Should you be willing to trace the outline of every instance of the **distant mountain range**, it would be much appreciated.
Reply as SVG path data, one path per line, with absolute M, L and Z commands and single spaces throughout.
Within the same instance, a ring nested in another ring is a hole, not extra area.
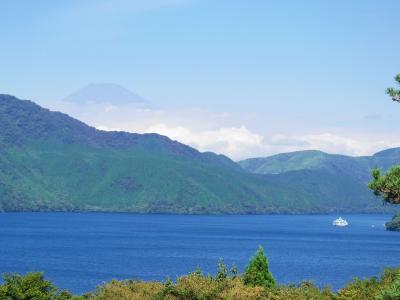
M 288 153 L 284 153 L 262 158 L 254 158 L 243 160 L 239 162 L 242 168 L 252 173 L 263 174 L 282 174 L 288 172 L 310 170 L 308 171 L 319 171 L 342 176 L 348 176 L 364 183 L 370 181 L 370 172 L 371 168 L 378 167 L 386 170 L 396 164 L 400 164 L 400 148 L 394 148 L 379 152 L 372 156 L 353 157 L 344 155 L 328 154 L 321 151 L 313 150 L 301 151 Z
M 265 175 L 268 181 L 278 184 L 290 186 L 297 190 L 313 196 L 317 199 L 316 204 L 328 207 L 333 203 L 336 203 L 337 207 L 345 207 L 349 202 L 356 206 L 371 203 L 370 201 L 378 201 L 371 193 L 367 186 L 368 183 L 371 179 L 371 170 L 376 167 L 380 168 L 386 171 L 392 166 L 400 164 L 400 148 L 394 148 L 379 152 L 372 156 L 353 157 L 342 155 L 328 154 L 320 151 L 312 150 L 279 154 L 263 158 L 256 158 L 248 159 L 238 162 L 241 167 L 251 173 Z
M 117 211 L 145 213 L 294 213 L 341 212 L 379 212 L 393 210 L 388 206 L 383 206 L 366 187 L 371 167 L 378 166 L 386 169 L 393 164 L 400 163 L 400 149 L 392 149 L 381 152 L 371 157 L 352 157 L 332 155 L 317 151 L 307 151 L 276 155 L 268 158 L 250 159 L 236 163 L 225 156 L 207 152 L 202 153 L 190 147 L 156 134 L 138 134 L 122 132 L 109 132 L 98 130 L 64 114 L 47 110 L 30 101 L 18 99 L 9 95 L 0 95 L 0 211 Z

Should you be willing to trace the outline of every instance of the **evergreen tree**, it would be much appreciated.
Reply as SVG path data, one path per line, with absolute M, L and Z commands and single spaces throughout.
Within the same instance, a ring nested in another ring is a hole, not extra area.
M 243 280 L 246 285 L 253 286 L 261 286 L 266 289 L 270 289 L 276 287 L 276 282 L 272 275 L 272 274 L 269 270 L 269 265 L 263 248 L 260 245 L 257 251 L 250 261 L 243 275 Z
M 400 204 L 400 165 L 392 168 L 384 176 L 379 169 L 375 169 L 372 171 L 373 181 L 369 183 L 369 188 L 373 190 L 375 195 L 383 198 L 385 202 L 393 204 Z
M 390 169 L 387 173 L 383 175 L 379 169 L 373 169 L 372 174 L 373 180 L 368 184 L 369 188 L 373 190 L 375 195 L 382 197 L 385 202 L 393 204 L 400 204 L 400 166 L 395 166 Z M 386 229 L 389 230 L 400 231 L 400 214 L 393 217 L 392 221 L 386 223 Z M 400 90 L 393 88 L 387 88 L 387 94 L 389 94 L 393 101 L 400 102 Z M 394 79 L 400 84 L 400 73 Z
M 373 181 L 369 183 L 369 188 L 373 190 L 375 195 L 382 197 L 384 201 L 393 204 L 400 204 L 400 166 L 392 168 L 386 175 L 382 175 L 380 170 L 374 169 L 372 172 Z M 393 88 L 387 88 L 387 94 L 389 94 L 393 101 L 400 102 L 400 90 Z M 394 78 L 400 85 L 400 73 Z
M 392 88 L 388 88 L 386 92 L 389 94 L 393 101 L 400 102 L 400 90 L 398 89 Z M 398 74 L 395 78 L 395 79 L 400 85 L 400 74 Z

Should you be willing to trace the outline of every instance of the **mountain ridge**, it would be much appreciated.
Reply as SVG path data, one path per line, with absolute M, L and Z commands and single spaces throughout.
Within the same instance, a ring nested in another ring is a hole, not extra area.
M 201 153 L 195 149 L 157 134 L 143 134 L 101 131 L 87 125 L 64 114 L 44 109 L 30 101 L 18 99 L 9 95 L 0 95 L 0 120 L 3 125 L 0 132 L 0 142 L 2 146 L 0 153 L 0 207 L 4 210 L 37 210 L 58 209 L 101 210 L 147 212 L 196 212 L 264 210 L 270 201 L 265 192 L 260 180 L 246 176 L 236 164 L 225 156 L 212 153 Z
M 393 148 L 384 150 L 370 156 L 349 156 L 334 154 L 330 154 L 316 150 L 297 151 L 288 153 L 284 153 L 262 158 L 256 158 L 239 161 L 238 164 L 247 171 L 253 174 L 259 174 L 265 176 L 269 181 L 281 184 L 294 186 L 296 190 L 310 194 L 320 199 L 321 204 L 328 198 L 333 198 L 342 205 L 349 201 L 355 201 L 362 203 L 364 199 L 373 198 L 370 191 L 367 186 L 371 178 L 371 170 L 376 167 L 380 168 L 386 171 L 393 166 L 400 163 L 400 148 Z
M 400 164 L 400 148 L 395 147 L 379 151 L 369 156 L 351 156 L 340 154 L 332 154 L 317 150 L 307 150 L 282 153 L 264 157 L 249 158 L 237 162 L 240 166 L 251 173 L 264 174 L 279 174 L 291 171 L 302 170 L 316 170 L 325 168 L 331 170 L 338 167 L 339 164 L 341 171 L 346 170 L 342 164 L 349 164 L 352 168 L 356 163 L 360 167 L 368 168 L 370 170 L 375 167 L 380 167 L 386 170 L 397 163 Z M 382 167 L 382 159 L 386 159 L 386 163 Z M 389 159 L 391 163 L 387 163 Z
M 388 207 L 384 207 L 360 186 L 356 186 L 357 193 L 345 193 L 345 189 L 353 189 L 352 182 L 339 180 L 332 186 L 335 176 L 328 174 L 322 179 L 312 170 L 304 176 L 303 171 L 274 175 L 251 174 L 227 157 L 210 152 L 202 153 L 191 147 L 157 134 L 144 134 L 101 131 L 63 113 L 50 111 L 28 100 L 22 100 L 10 95 L 0 95 L 0 181 L 0 211 L 58 211 L 62 210 L 81 211 L 113 211 L 142 213 L 233 214 L 336 212 L 377 212 L 388 211 Z M 337 183 L 347 186 L 339 193 L 335 192 Z

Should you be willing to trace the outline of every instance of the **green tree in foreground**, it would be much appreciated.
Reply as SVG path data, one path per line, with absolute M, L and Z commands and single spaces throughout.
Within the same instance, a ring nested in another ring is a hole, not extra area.
M 43 273 L 29 273 L 24 276 L 14 274 L 12 275 L 7 275 L 7 274 L 3 276 L 3 284 L 0 285 L 0 299 L 3 300 L 60 300 L 79 299 L 74 297 L 66 291 L 61 291 L 54 286 L 50 281 L 44 279 Z
M 379 169 L 374 169 L 372 172 L 373 181 L 369 183 L 369 188 L 373 190 L 375 195 L 383 198 L 385 202 L 393 204 L 400 204 L 400 166 L 397 166 L 390 169 L 387 173 L 383 175 Z
M 375 195 L 382 197 L 384 201 L 393 204 L 400 204 L 400 166 L 392 168 L 386 175 L 382 175 L 380 170 L 374 169 L 372 172 L 373 181 L 369 183 L 369 188 L 373 190 Z M 400 102 L 400 90 L 393 88 L 388 88 L 386 93 L 391 96 L 393 101 Z M 400 73 L 394 79 L 400 84 Z
M 400 102 L 400 90 L 398 89 L 392 88 L 388 88 L 387 90 L 387 94 L 389 94 L 392 98 L 393 101 Z M 395 78 L 395 79 L 400 85 L 400 74 L 398 74 Z
M 245 285 L 254 286 L 258 286 L 263 287 L 267 290 L 276 287 L 276 282 L 272 275 L 272 274 L 269 270 L 269 264 L 265 254 L 264 249 L 260 246 L 255 254 L 250 261 L 243 275 L 243 280 Z
M 400 298 L 400 274 L 398 274 L 395 280 L 390 287 L 384 290 L 378 295 L 377 300 L 399 300 Z

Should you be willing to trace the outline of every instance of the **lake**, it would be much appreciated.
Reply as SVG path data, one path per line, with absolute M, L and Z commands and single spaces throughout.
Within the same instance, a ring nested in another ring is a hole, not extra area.
M 330 223 L 340 215 L 253 215 L 218 216 L 153 215 L 143 215 L 116 213 L 0 213 L 0 273 L 11 272 L 44 271 L 47 278 L 53 280 L 58 286 L 76 293 L 91 291 L 98 285 L 113 278 L 126 279 L 161 280 L 168 276 L 174 279 L 199 267 L 205 272 L 215 273 L 218 259 L 222 257 L 228 265 L 235 263 L 241 272 L 259 245 L 264 247 L 270 262 L 271 271 L 279 283 L 299 282 L 303 280 L 311 280 L 320 285 L 330 284 L 336 290 L 356 276 L 362 277 L 377 275 L 385 267 L 400 265 L 400 233 L 384 231 L 384 223 L 392 217 L 388 215 L 342 215 L 351 225 L 345 228 L 336 228 Z

